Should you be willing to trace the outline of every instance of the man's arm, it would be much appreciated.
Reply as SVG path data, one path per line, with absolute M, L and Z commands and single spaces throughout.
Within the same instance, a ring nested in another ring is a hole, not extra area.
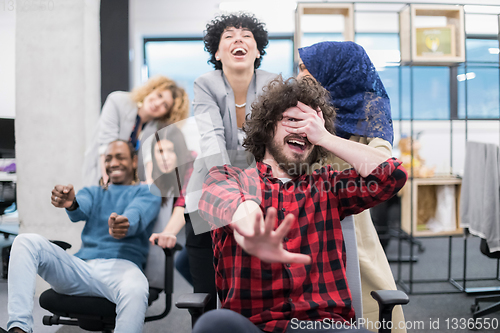
M 127 206 L 122 215 L 126 218 L 129 224 L 127 231 L 126 236 L 133 236 L 146 230 L 152 221 L 154 221 L 158 214 L 161 203 L 161 197 L 151 194 L 147 185 L 139 185 L 139 188 L 134 198 Z
M 213 168 L 208 175 L 204 185 L 203 194 L 199 205 L 200 215 L 214 227 L 224 227 L 227 232 L 233 235 L 237 243 L 248 253 L 257 257 L 261 260 L 267 262 L 299 263 L 304 264 L 309 264 L 311 259 L 308 255 L 287 252 L 283 248 L 283 239 L 294 220 L 294 216 L 289 214 L 277 229 L 273 231 L 276 221 L 276 209 L 272 207 L 268 209 L 265 220 L 260 205 L 260 183 L 258 172 L 248 178 L 245 173 L 240 174 L 231 167 L 224 166 Z M 249 188 L 255 189 L 256 193 L 247 193 Z
M 406 182 L 407 174 L 400 162 L 395 159 L 388 159 L 387 155 L 384 150 L 378 149 L 334 136 L 325 129 L 322 113 L 314 110 L 299 102 L 297 106 L 286 111 L 283 115 L 283 126 L 288 132 L 306 136 L 311 143 L 321 146 L 330 151 L 353 166 L 355 170 L 351 169 L 340 172 L 334 172 L 330 181 L 330 187 L 340 202 L 338 208 L 341 219 L 349 215 L 358 213 L 388 199 L 398 192 Z
M 149 240 L 152 245 L 155 245 L 155 240 L 157 240 L 159 246 L 163 248 L 172 248 L 176 245 L 177 238 L 176 236 L 185 224 L 184 212 L 185 208 L 182 206 L 176 206 L 173 210 L 172 214 L 167 224 L 164 229 L 161 233 L 154 233 L 150 236 Z
M 69 218 L 73 222 L 86 221 L 90 215 L 93 200 L 93 196 L 88 188 L 84 188 L 76 195 L 72 184 L 67 185 L 56 185 L 52 191 L 51 201 L 54 206 L 60 208 L 65 208 Z
M 340 158 L 352 165 L 362 177 L 366 177 L 377 167 L 382 163 L 387 160 L 387 156 L 382 152 L 366 145 L 344 139 L 336 136 L 328 132 L 325 127 L 322 112 L 314 110 L 299 101 L 297 107 L 289 108 L 283 115 L 283 126 L 288 133 L 298 134 L 307 138 L 311 144 L 320 146 L 331 152 Z

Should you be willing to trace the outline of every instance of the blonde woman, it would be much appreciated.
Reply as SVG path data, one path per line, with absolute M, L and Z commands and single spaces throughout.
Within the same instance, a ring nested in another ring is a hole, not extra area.
M 146 138 L 160 128 L 187 118 L 189 110 L 189 103 L 187 93 L 172 80 L 164 76 L 156 76 L 151 78 L 143 85 L 130 92 L 117 91 L 110 94 L 107 98 L 101 113 L 92 143 L 86 152 L 83 173 L 85 185 L 98 185 L 100 180 L 104 184 L 108 182 L 108 177 L 104 171 L 104 151 L 110 142 L 119 139 L 131 142 L 134 147 L 139 151 L 142 138 Z M 142 161 L 139 162 L 139 180 L 145 180 L 145 174 Z

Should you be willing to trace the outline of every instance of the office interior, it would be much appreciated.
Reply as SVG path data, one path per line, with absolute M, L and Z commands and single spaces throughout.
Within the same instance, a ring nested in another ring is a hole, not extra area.
M 410 137 L 419 143 L 418 154 L 433 174 L 420 184 L 427 187 L 452 185 L 456 194 L 453 211 L 454 230 L 433 231 L 417 223 L 418 193 L 405 192 L 407 202 L 391 213 L 393 232 L 386 250 L 399 288 L 409 294 L 410 302 L 404 309 L 407 321 L 425 321 L 424 327 L 410 329 L 414 332 L 468 331 L 467 327 L 449 328 L 450 320 L 471 318 L 470 305 L 475 298 L 466 288 L 492 287 L 500 293 L 498 261 L 480 254 L 478 237 L 465 236 L 459 222 L 460 183 L 464 172 L 467 140 L 500 145 L 500 2 L 496 0 L 329 1 L 259 0 L 252 1 L 190 0 L 181 1 L 161 0 L 42 0 L 38 1 L 0 1 L 0 179 L 1 185 L 0 204 L 10 184 L 15 184 L 16 202 L 8 206 L 0 217 L 1 247 L 8 248 L 17 233 L 31 232 L 72 243 L 71 254 L 79 249 L 82 224 L 70 223 L 65 213 L 50 205 L 50 192 L 55 184 L 73 184 L 77 190 L 82 187 L 82 166 L 85 151 L 93 136 L 102 105 L 110 91 L 129 91 L 154 75 L 161 74 L 171 78 L 184 88 L 193 100 L 193 82 L 199 75 L 212 70 L 202 40 L 206 24 L 217 15 L 226 12 L 246 11 L 253 13 L 266 24 L 270 40 L 261 68 L 288 77 L 297 74 L 296 48 L 327 40 L 339 41 L 352 40 L 364 47 L 377 69 L 390 97 L 394 129 L 393 155 L 399 158 L 403 152 L 399 140 Z M 463 22 L 453 27 L 451 60 L 422 60 L 403 52 L 412 42 L 418 28 L 448 28 L 451 22 L 442 15 L 424 14 L 407 20 L 404 11 L 413 5 L 463 10 Z M 146 332 L 168 331 L 190 332 L 189 313 L 173 308 L 167 319 L 145 325 Z M 299 30 L 296 23 L 299 4 L 305 5 L 333 4 L 353 9 L 349 16 L 343 12 L 315 15 L 303 15 Z M 190 150 L 199 151 L 195 121 L 190 117 L 182 129 Z M 0 279 L 0 327 L 7 322 L 7 279 Z M 68 327 L 48 327 L 41 324 L 42 309 L 36 309 L 35 316 L 37 332 L 72 332 L 79 329 Z M 189 286 L 176 271 L 174 297 L 190 291 Z M 37 284 L 37 295 L 49 287 L 40 278 Z M 487 315 L 500 326 L 499 312 Z M 440 330 L 433 329 L 429 323 L 440 318 Z M 451 280 L 445 268 L 452 261 Z M 419 187 L 416 179 L 412 186 Z

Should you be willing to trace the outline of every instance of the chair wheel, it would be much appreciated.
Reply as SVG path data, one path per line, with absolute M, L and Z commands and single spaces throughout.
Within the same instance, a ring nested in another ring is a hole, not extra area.
M 418 244 L 418 249 L 419 253 L 423 253 L 425 250 L 425 245 L 424 247 L 421 243 L 419 246 Z
M 474 313 L 478 312 L 480 309 L 480 308 L 479 304 L 472 304 L 470 310 L 471 308 L 471 312 Z

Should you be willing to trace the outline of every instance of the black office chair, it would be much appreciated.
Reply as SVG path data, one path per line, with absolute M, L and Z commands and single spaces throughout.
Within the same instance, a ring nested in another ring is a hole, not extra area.
M 83 329 L 89 331 L 93 331 L 112 332 L 115 326 L 116 305 L 105 298 L 85 296 L 72 296 L 60 294 L 51 289 L 43 292 L 39 299 L 40 306 L 54 314 L 52 316 L 48 315 L 43 317 L 43 324 L 48 326 L 55 325 L 65 325 L 78 326 Z M 182 249 L 182 245 L 176 244 L 174 248 L 170 249 L 164 249 L 166 263 L 165 264 L 165 285 L 163 290 L 165 293 L 165 306 L 164 310 L 161 314 L 146 317 L 145 322 L 153 321 L 161 319 L 167 316 L 171 308 L 173 288 L 174 258 L 175 252 Z M 162 290 L 155 288 L 150 288 L 150 293 L 148 301 L 149 305 L 158 298 Z M 64 249 L 71 247 L 68 243 L 57 241 L 52 241 Z
M 0 181 L 0 215 L 3 215 L 6 209 L 16 202 L 16 183 L 12 181 Z
M 379 322 L 392 322 L 392 311 L 396 305 L 404 305 L 409 302 L 409 298 L 404 292 L 397 290 L 382 290 L 378 291 L 372 291 L 371 296 L 378 302 L 379 308 Z M 187 309 L 192 317 L 192 327 L 194 327 L 195 323 L 204 312 L 204 308 L 210 299 L 210 294 L 204 293 L 194 293 L 190 294 L 185 294 L 180 296 L 176 302 L 176 306 L 181 309 Z M 390 325 L 384 325 L 379 329 L 378 333 L 389 333 L 392 331 L 388 326 Z
M 11 206 L 16 202 L 16 183 L 12 181 L 0 181 L 0 216 L 4 214 L 5 210 Z M 8 275 L 8 267 L 11 245 L 1 248 L 2 274 L 2 279 L 7 279 Z M 5 239 L 8 239 L 10 235 L 15 235 L 15 234 L 6 230 L 0 230 L 0 233 L 3 234 Z
M 499 311 L 500 311 L 500 295 L 492 295 L 482 296 L 476 297 L 474 303 L 471 307 L 471 311 L 474 319 Z M 490 252 L 490 250 L 486 240 L 481 238 L 480 247 L 480 251 L 485 255 L 490 258 L 494 258 L 495 259 L 500 260 L 500 251 Z M 482 302 L 497 302 L 481 310 L 479 303 Z
M 354 220 L 352 216 L 347 216 L 341 223 L 346 251 L 346 274 L 351 292 L 353 307 L 357 313 L 363 313 L 362 308 L 361 284 L 357 248 L 354 225 Z M 403 305 L 409 303 L 409 298 L 404 292 L 397 290 L 380 290 L 378 291 L 372 291 L 371 296 L 379 303 L 379 318 L 380 322 L 392 322 L 392 314 L 393 308 L 397 305 Z M 187 309 L 191 315 L 193 328 L 198 319 L 204 312 L 204 308 L 210 299 L 210 295 L 205 293 L 193 293 L 191 294 L 185 294 L 180 296 L 175 303 L 176 307 L 183 309 Z M 388 325 L 382 325 L 378 333 L 387 333 L 392 332 Z

